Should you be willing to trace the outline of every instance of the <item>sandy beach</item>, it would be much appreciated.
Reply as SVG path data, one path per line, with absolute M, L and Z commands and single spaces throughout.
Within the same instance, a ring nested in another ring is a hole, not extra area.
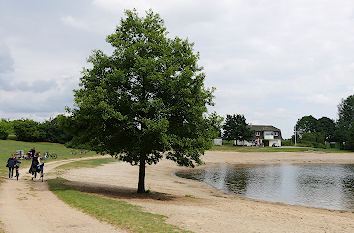
M 145 195 L 136 195 L 136 190 L 138 178 L 138 168 L 126 163 L 120 162 L 109 164 L 95 168 L 87 168 L 72 170 L 63 176 L 70 181 L 72 185 L 85 191 L 120 199 L 141 206 L 148 212 L 162 214 L 168 217 L 167 222 L 195 232 L 354 232 L 354 213 L 343 211 L 338 211 L 253 200 L 225 193 L 217 190 L 204 183 L 180 178 L 174 175 L 176 170 L 185 168 L 179 167 L 171 161 L 164 160 L 156 165 L 147 166 L 146 181 L 146 188 L 152 192 Z M 334 163 L 341 164 L 354 163 L 354 153 L 315 153 L 307 152 L 297 153 L 293 152 L 259 153 L 220 152 L 208 152 L 203 157 L 204 165 L 198 168 L 211 167 L 221 164 L 237 165 L 242 164 L 320 164 Z

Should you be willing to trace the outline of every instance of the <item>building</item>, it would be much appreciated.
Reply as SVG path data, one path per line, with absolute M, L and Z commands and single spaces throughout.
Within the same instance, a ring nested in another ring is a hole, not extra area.
M 252 146 L 273 146 L 280 147 L 281 145 L 281 138 L 282 140 L 281 134 L 281 130 L 273 126 L 267 125 L 250 125 L 251 130 L 255 132 L 253 136 L 250 140 L 246 141 L 237 141 L 237 145 Z

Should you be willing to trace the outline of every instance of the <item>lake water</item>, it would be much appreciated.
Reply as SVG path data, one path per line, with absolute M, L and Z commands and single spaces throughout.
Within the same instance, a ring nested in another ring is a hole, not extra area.
M 216 168 L 181 170 L 175 173 L 177 176 L 204 182 L 219 190 L 254 199 L 298 205 L 330 209 L 339 210 L 345 210 L 354 212 L 354 164 L 349 165 L 301 165 L 263 166 L 263 165 L 247 167 L 246 166 L 230 167 L 226 164 Z

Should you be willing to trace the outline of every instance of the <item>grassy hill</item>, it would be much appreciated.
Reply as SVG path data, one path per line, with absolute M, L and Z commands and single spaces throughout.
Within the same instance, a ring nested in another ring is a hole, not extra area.
M 11 140 L 0 140 L 0 176 L 6 176 L 9 168 L 5 167 L 10 154 L 14 153 L 18 150 L 24 150 L 25 154 L 34 146 L 37 152 L 41 152 L 41 156 L 45 152 L 56 153 L 58 157 L 57 159 L 61 159 L 76 158 L 86 156 L 92 156 L 96 154 L 95 152 L 89 152 L 85 154 L 80 154 L 78 150 L 75 150 L 71 148 L 66 148 L 63 144 L 43 142 L 27 142 Z M 22 160 L 21 167 L 30 167 L 30 161 Z M 75 154 L 71 152 L 77 152 Z M 50 162 L 50 159 L 46 160 Z

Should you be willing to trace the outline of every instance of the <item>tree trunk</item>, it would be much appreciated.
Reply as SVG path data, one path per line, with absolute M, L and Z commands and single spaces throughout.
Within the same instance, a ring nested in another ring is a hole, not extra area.
M 143 193 L 147 192 L 145 190 L 145 158 L 143 155 L 140 159 L 139 168 L 139 177 L 138 188 L 137 192 L 139 193 Z

